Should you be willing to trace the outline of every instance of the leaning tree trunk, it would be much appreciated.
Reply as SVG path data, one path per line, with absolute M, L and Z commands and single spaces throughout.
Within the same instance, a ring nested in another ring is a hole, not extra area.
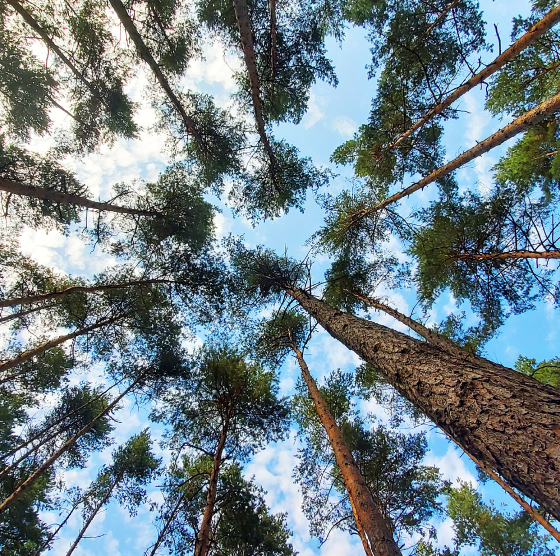
M 211 523 L 213 516 L 217 493 L 217 487 L 219 471 L 222 461 L 222 456 L 227 438 L 228 423 L 227 420 L 222 429 L 216 450 L 214 455 L 212 468 L 209 480 L 206 504 L 201 524 L 195 545 L 194 556 L 207 556 L 210 548 L 210 537 Z
M 51 309 L 57 306 L 54 302 L 53 304 L 49 304 L 40 306 L 33 307 L 29 309 L 15 313 L 7 314 L 9 315 L 0 318 L 0 324 L 4 324 L 13 320 L 19 319 L 30 314 L 44 310 Z
M 538 503 L 556 519 L 560 519 L 560 391 L 506 367 L 490 362 L 483 366 L 473 361 L 463 361 L 452 354 L 381 325 L 357 317 L 334 308 L 299 288 L 283 286 L 285 290 L 329 333 L 381 372 L 387 382 L 425 414 L 463 449 L 501 476 L 511 485 Z
M 536 124 L 560 109 L 560 93 L 557 94 L 530 110 L 470 149 L 443 166 L 435 170 L 417 182 L 384 200 L 375 206 L 361 210 L 355 216 L 353 220 L 354 224 L 362 219 L 370 216 L 391 204 L 410 195 L 463 166 L 476 158 L 498 146 L 518 134 L 526 130 L 532 125 Z
M 255 118 L 257 125 L 257 130 L 266 153 L 269 158 L 271 174 L 271 178 L 275 188 L 279 190 L 275 175 L 276 163 L 276 159 L 271 145 L 266 132 L 265 123 L 263 114 L 262 101 L 260 95 L 260 86 L 257 67 L 255 59 L 255 55 L 251 25 L 246 0 L 233 0 L 233 4 L 238 25 L 245 63 L 249 78 L 253 108 Z
M 27 185 L 8 179 L 0 177 L 0 191 L 5 191 L 17 195 L 52 201 L 57 203 L 70 204 L 101 211 L 105 211 L 123 214 L 128 214 L 140 216 L 161 216 L 161 213 L 154 211 L 149 211 L 124 207 L 107 203 L 94 201 L 82 196 L 67 193 L 55 190 L 34 186 Z
M 45 300 L 54 299 L 76 293 L 88 293 L 100 291 L 108 291 L 116 289 L 121 289 L 134 286 L 139 286 L 164 283 L 175 283 L 175 280 L 163 279 L 150 279 L 146 280 L 137 280 L 125 282 L 117 284 L 103 284 L 95 286 L 73 286 L 63 290 L 17 298 L 5 299 L 0 300 L 0 307 L 8 307 L 33 303 Z
M 560 21 L 560 5 L 553 9 L 542 19 L 534 25 L 520 38 L 481 71 L 473 76 L 465 83 L 459 87 L 443 101 L 431 109 L 408 129 L 399 136 L 395 142 L 388 146 L 388 149 L 394 148 L 437 115 L 441 113 L 450 106 L 454 102 L 466 93 L 478 85 L 482 83 L 490 76 L 501 68 L 523 50 L 556 24 Z M 451 6 L 456 2 L 452 2 Z
M 445 9 L 441 11 L 433 22 L 422 35 L 422 39 L 426 38 L 433 30 L 435 28 L 445 19 L 448 13 L 458 5 L 461 0 L 454 0 L 448 4 Z M 397 143 L 403 140 L 399 137 L 398 142 L 396 142 L 391 146 L 395 146 Z
M 105 494 L 88 517 L 76 539 L 72 544 L 66 555 L 67 556 L 71 556 L 71 555 L 83 537 L 88 528 L 95 517 L 99 511 L 106 503 L 109 499 L 115 487 L 119 484 L 122 479 L 124 475 L 124 470 L 116 477 L 110 486 Z
M 7 498 L 0 504 L 0 515 L 10 508 L 22 495 L 30 487 L 70 448 L 76 443 L 78 439 L 88 432 L 100 419 L 111 412 L 125 395 L 129 392 L 140 382 L 142 375 L 141 375 L 129 386 L 110 404 L 96 417 L 79 431 L 60 448 L 47 460 L 41 465 Z
M 388 519 L 383 516 L 375 502 L 362 474 L 359 470 L 351 452 L 346 443 L 344 438 L 307 367 L 301 352 L 293 342 L 291 346 L 295 353 L 310 395 L 322 424 L 327 434 L 335 456 L 336 462 L 339 467 L 349 496 L 357 527 L 365 533 L 365 540 L 362 536 L 362 541 L 367 555 L 370 551 L 376 556 L 401 556 L 401 552 L 393 537 Z
M 149 556 L 155 556 L 156 552 L 163 541 L 171 524 L 180 508 L 181 504 L 183 503 L 184 499 L 186 493 L 184 491 L 179 497 L 169 517 L 166 521 L 164 526 L 160 532 L 152 549 Z M 144 554 L 148 553 L 146 551 Z
M 277 33 L 276 10 L 276 0 L 269 0 L 270 33 L 270 39 L 271 43 L 270 50 L 271 79 L 271 81 L 274 81 L 276 74 L 277 45 Z
M 14 358 L 10 360 L 0 363 L 0 371 L 5 371 L 21 364 L 45 352 L 51 348 L 59 345 L 67 341 L 86 334 L 102 327 L 113 323 L 123 318 L 124 314 L 119 316 L 113 317 L 99 321 L 96 323 L 87 327 L 77 330 L 69 334 L 51 340 L 35 348 L 25 351 Z M 15 376 L 12 376 L 2 379 L 1 384 L 11 379 Z
M 451 259 L 464 260 L 494 260 L 527 259 L 560 259 L 560 251 L 556 250 L 537 251 L 519 250 L 521 251 L 516 251 L 489 253 L 460 253 L 451 255 Z
M 109 1 L 120 21 L 136 48 L 139 57 L 147 63 L 151 69 L 160 85 L 167 95 L 169 99 L 178 112 L 182 119 L 186 129 L 194 138 L 198 142 L 202 145 L 203 141 L 196 124 L 192 117 L 187 114 L 185 109 L 176 95 L 173 91 L 167 79 L 136 28 L 134 23 L 123 4 L 120 0 L 109 0 Z

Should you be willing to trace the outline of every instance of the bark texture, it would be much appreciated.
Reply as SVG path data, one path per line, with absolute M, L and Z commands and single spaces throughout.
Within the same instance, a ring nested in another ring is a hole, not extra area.
M 86 334 L 90 332 L 113 323 L 124 317 L 121 315 L 99 321 L 92 325 L 75 331 L 69 334 L 51 340 L 35 348 L 26 351 L 14 358 L 0 364 L 0 371 L 5 371 L 21 364 L 43 353 L 49 349 L 59 345 L 67 341 Z M 6 381 L 5 377 L 0 384 Z
M 70 204 L 101 211 L 105 211 L 123 214 L 130 214 L 140 216 L 162 216 L 160 212 L 142 210 L 125 207 L 102 202 L 97 202 L 81 196 L 35 186 L 26 185 L 12 180 L 0 177 L 0 191 L 5 191 L 13 194 L 50 201 L 57 203 Z
M 353 510 L 358 531 L 362 531 L 365 536 L 361 535 L 366 553 L 372 552 L 376 556 L 400 556 L 401 552 L 393 537 L 389 521 L 383 516 L 375 502 L 344 438 L 307 367 L 301 352 L 293 343 L 292 348 L 296 355 L 304 379 L 321 422 L 326 431 L 347 490 Z
M 338 310 L 298 288 L 284 287 L 286 291 L 330 334 L 379 370 L 387 381 L 404 397 L 421 410 L 455 442 L 489 469 L 495 471 L 512 486 L 541 505 L 556 519 L 560 519 L 560 391 L 510 369 L 488 361 L 486 365 L 463 361 L 448 352 L 385 327 Z
M 214 456 L 212 468 L 209 480 L 206 504 L 202 520 L 195 547 L 194 556 L 207 556 L 210 548 L 210 541 L 211 523 L 213 515 L 217 492 L 217 487 L 219 472 L 221 465 L 223 452 L 227 438 L 227 431 L 228 425 L 226 421 L 222 430 Z
M 110 3 L 131 40 L 132 40 L 141 59 L 145 61 L 150 67 L 160 85 L 180 115 L 187 130 L 199 143 L 203 143 L 202 138 L 192 117 L 188 115 L 180 101 L 173 91 L 167 79 L 140 35 L 133 21 L 129 15 L 125 7 L 120 0 L 109 0 Z
M 10 506 L 20 498 L 22 494 L 38 480 L 70 447 L 74 445 L 79 438 L 85 434 L 104 416 L 111 412 L 117 405 L 123 397 L 139 383 L 142 377 L 140 376 L 128 387 L 103 411 L 88 424 L 79 431 L 41 465 L 9 496 L 0 505 L 0 515 L 6 511 Z
M 521 37 L 491 63 L 478 73 L 473 76 L 457 89 L 443 101 L 431 109 L 421 118 L 416 122 L 406 131 L 399 136 L 397 140 L 387 148 L 392 149 L 436 116 L 442 112 L 463 95 L 475 87 L 483 82 L 491 75 L 500 69 L 520 52 L 560 21 L 560 5 L 553 9 L 542 19 L 533 26 Z M 452 9 L 457 2 L 452 2 L 449 9 Z

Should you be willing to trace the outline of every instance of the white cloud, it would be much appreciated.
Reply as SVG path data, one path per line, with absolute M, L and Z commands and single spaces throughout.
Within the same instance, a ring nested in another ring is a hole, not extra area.
M 346 138 L 351 138 L 358 128 L 356 122 L 352 119 L 346 116 L 340 116 L 336 117 L 332 124 L 334 130 L 338 132 L 341 135 Z
M 478 483 L 476 478 L 467 467 L 465 461 L 470 461 L 467 455 L 457 450 L 451 445 L 449 445 L 446 453 L 442 456 L 436 455 L 431 449 L 427 454 L 424 460 L 424 465 L 431 466 L 435 466 L 439 468 L 444 479 L 452 482 L 455 487 L 459 486 L 459 481 L 472 483 L 473 487 L 477 489 Z
M 316 123 L 323 119 L 325 116 L 324 112 L 321 110 L 320 105 L 324 104 L 324 100 L 320 97 L 316 96 L 312 90 L 310 96 L 308 103 L 308 109 L 305 115 L 302 120 L 302 126 L 306 129 L 313 127 Z

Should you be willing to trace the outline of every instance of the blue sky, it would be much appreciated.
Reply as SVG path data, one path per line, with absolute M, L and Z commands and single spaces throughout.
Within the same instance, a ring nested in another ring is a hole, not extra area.
M 330 166 L 329 157 L 335 148 L 350 137 L 367 119 L 376 81 L 367 79 L 366 66 L 372 58 L 362 30 L 348 30 L 343 45 L 329 41 L 329 54 L 334 63 L 340 83 L 336 90 L 321 82 L 312 87 L 308 112 L 299 125 L 281 125 L 274 133 L 298 147 L 303 155 L 310 156 L 317 165 Z M 101 200 L 110 197 L 110 185 L 137 179 L 154 179 L 168 161 L 162 136 L 148 129 L 155 121 L 155 115 L 140 94 L 143 86 L 151 77 L 141 70 L 129 91 L 143 106 L 137 121 L 145 130 L 137 141 L 118 141 L 112 148 L 106 147 L 80 161 L 66 162 Z M 292 542 L 302 556 L 333 556 L 362 548 L 357 538 L 336 531 L 321 548 L 309 535 L 307 523 L 301 509 L 301 496 L 291 477 L 299 444 L 293 439 L 270 446 L 255 456 L 246 467 L 247 478 L 253 476 L 267 491 L 267 501 L 274 512 L 288 512 L 288 523 L 294 534 Z M 302 258 L 310 249 L 306 242 L 322 223 L 325 214 L 309 195 L 304 214 L 294 210 L 280 219 L 253 227 L 243 218 L 235 218 L 222 201 L 216 201 L 222 210 L 215 220 L 218 235 L 243 234 L 250 245 L 262 244 L 281 252 L 286 248 L 292 257 Z M 520 354 L 540 360 L 556 356 L 560 323 L 551 307 L 544 300 L 534 312 L 509 318 L 500 335 L 488 344 L 486 352 L 490 359 L 511 367 Z M 94 522 L 87 535 L 103 537 L 82 540 L 75 556 L 88 556 L 106 553 L 123 556 L 142 553 L 158 534 L 151 524 L 153 517 L 146 506 L 132 519 L 113 502 Z M 91 276 L 114 262 L 110 257 L 83 244 L 77 235 L 65 236 L 56 232 L 25 230 L 21 237 L 23 251 L 41 262 L 73 275 Z M 193 63 L 182 83 L 184 87 L 213 94 L 220 105 L 229 106 L 236 88 L 231 71 L 241 68 L 240 61 L 234 54 L 224 54 L 221 44 L 205 45 L 205 60 Z M 483 111 L 483 91 L 477 90 L 465 95 L 458 106 L 466 111 L 458 120 L 449 122 L 444 137 L 449 159 L 470 147 L 504 125 Z M 336 367 L 350 372 L 360 363 L 357 357 L 320 330 L 310 345 L 307 357 L 311 372 L 319 380 Z M 476 473 L 470 460 L 432 428 L 427 427 L 430 449 L 426 463 L 440 466 L 444 477 L 455 482 L 458 478 L 476 483 Z M 482 6 L 488 26 L 488 41 L 494 37 L 493 23 L 498 24 L 503 46 L 508 45 L 512 16 L 529 13 L 529 3 L 514 0 L 507 2 L 484 2 Z M 508 144 L 458 171 L 457 176 L 461 187 L 483 191 L 489 179 L 489 171 Z M 137 408 L 130 399 L 117 416 L 116 441 L 118 445 L 148 425 L 146 408 Z M 68 471 L 64 476 L 67 486 L 88 486 L 102 463 L 109 463 L 111 448 L 93 456 L 87 469 Z M 409 314 L 417 301 L 413 290 L 379 291 L 401 312 Z M 71 519 L 51 552 L 55 556 L 65 554 L 81 525 L 81 517 L 77 515 Z M 291 394 L 299 373 L 293 361 L 288 361 L 281 370 L 280 383 L 283 395 Z M 440 321 L 451 312 L 460 310 L 449 295 L 443 295 L 432 311 L 430 321 Z M 493 499 L 518 510 L 496 485 L 486 484 L 478 487 L 486 500 Z M 436 194 L 434 186 L 402 202 L 401 213 L 430 200 Z M 349 186 L 350 168 L 332 168 L 337 174 L 329 191 L 334 194 Z M 447 521 L 437 525 L 441 543 L 450 542 L 453 534 Z M 98 380 L 103 376 L 101 368 L 92 368 L 87 375 L 76 376 L 73 380 Z M 387 316 L 377 315 L 375 321 L 405 331 L 404 327 Z M 362 410 L 378 412 L 380 422 L 388 416 L 374 404 L 363 404 Z M 49 147 L 49 138 L 36 138 L 32 144 L 37 151 Z M 318 257 L 313 270 L 319 276 L 327 267 L 328 262 Z M 58 516 L 51 512 L 43 516 L 50 522 L 58 521 Z M 60 126 L 69 125 L 59 114 L 53 114 Z M 161 501 L 154 484 L 151 493 L 152 500 Z M 487 63 L 496 55 L 496 51 L 483 56 Z M 154 437 L 162 432 L 154 427 Z

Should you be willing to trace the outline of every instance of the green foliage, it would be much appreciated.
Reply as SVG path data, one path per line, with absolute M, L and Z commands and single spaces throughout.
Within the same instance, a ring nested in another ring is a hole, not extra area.
M 547 361 L 543 361 L 537 364 L 536 359 L 520 356 L 516 362 L 515 366 L 515 370 L 536 379 L 540 382 L 547 384 L 556 388 L 560 388 L 560 358 L 554 358 Z

